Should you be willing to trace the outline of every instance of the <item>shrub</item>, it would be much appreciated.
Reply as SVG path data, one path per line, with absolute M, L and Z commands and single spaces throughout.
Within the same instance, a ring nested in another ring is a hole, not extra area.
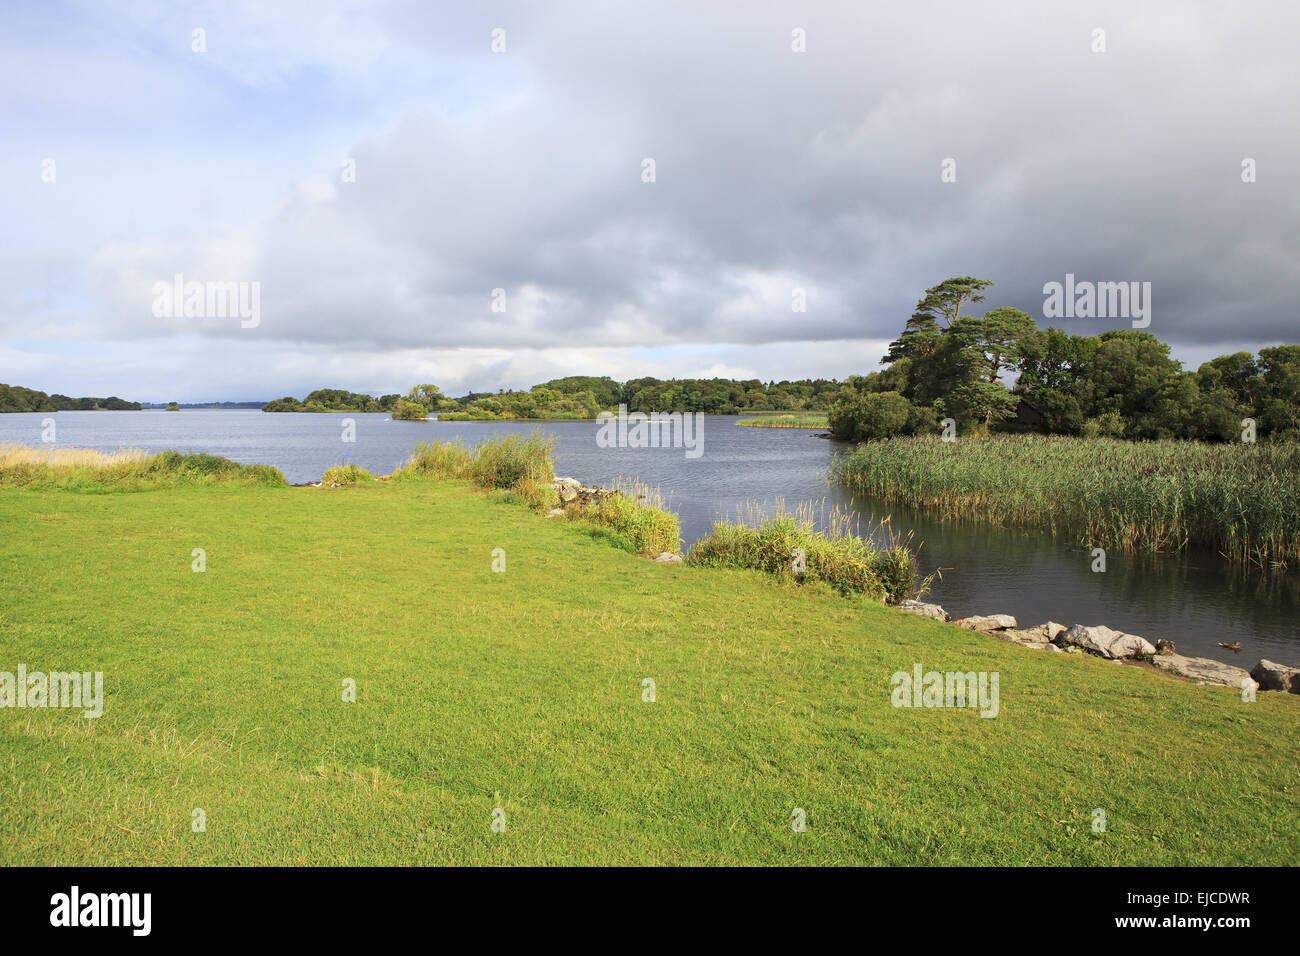
M 358 466 L 349 464 L 329 468 L 322 477 L 321 486 L 326 487 L 353 486 L 363 481 L 367 482 L 373 480 L 373 474 Z
M 414 421 L 427 419 L 429 413 L 424 405 L 404 399 L 399 399 L 394 403 L 390 417 L 394 420 L 403 420 Z
M 621 480 L 616 482 L 613 495 L 567 509 L 566 516 L 569 520 L 587 522 L 606 532 L 606 536 L 629 552 L 654 558 L 664 552 L 677 553 L 681 543 L 679 519 L 675 513 L 668 509 L 658 491 L 643 484 Z
M 791 514 L 777 501 L 774 515 L 765 515 L 761 506 L 752 506 L 734 522 L 716 521 L 709 535 L 695 544 L 686 557 L 690 563 L 711 567 L 731 567 L 752 569 L 797 583 L 823 582 L 842 595 L 861 594 L 897 602 L 913 595 L 917 585 L 916 561 L 910 550 L 891 536 L 884 548 L 853 533 L 853 519 L 845 512 L 833 508 L 828 517 L 823 510 L 819 521 L 811 505 L 802 505 Z M 796 559 L 802 553 L 802 570 Z
M 883 439 L 937 428 L 938 418 L 935 409 L 915 405 L 898 391 L 864 391 L 866 380 L 854 378 L 859 388 L 847 383 L 828 411 L 828 423 L 833 436 L 839 439 L 858 442 Z
M 510 435 L 488 440 L 468 449 L 458 440 L 453 443 L 420 443 L 407 463 L 393 474 L 392 479 L 402 481 L 429 477 L 469 480 L 484 488 L 508 491 L 524 500 L 534 509 L 553 508 L 558 504 L 558 497 L 551 485 L 554 479 L 554 470 L 550 455 L 555 439 L 545 438 L 539 430 L 535 430 L 526 438 Z
M 393 473 L 392 478 L 399 481 L 423 478 L 468 478 L 467 468 L 473 453 L 462 444 L 459 438 L 455 443 L 446 442 L 440 443 L 422 442 L 418 444 L 412 456 L 403 467 Z
M 549 483 L 554 480 L 554 470 L 551 455 L 555 439 L 544 437 L 540 430 L 534 430 L 525 440 L 516 435 L 508 435 L 477 445 L 468 463 L 468 477 L 484 487 L 501 489 L 510 488 L 523 479 Z

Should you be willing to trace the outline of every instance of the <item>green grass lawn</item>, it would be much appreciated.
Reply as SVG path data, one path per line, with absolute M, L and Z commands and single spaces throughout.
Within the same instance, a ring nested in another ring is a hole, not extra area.
M 0 669 L 103 670 L 106 711 L 96 720 L 66 710 L 0 709 L 0 864 L 1294 864 L 1300 860 L 1299 698 L 1264 691 L 1250 704 L 1233 690 L 1198 686 L 1096 659 L 1032 651 L 869 603 L 779 584 L 753 573 L 648 562 L 593 540 L 589 529 L 495 501 L 461 483 L 429 481 L 328 489 L 213 486 L 102 494 L 0 488 Z M 890 675 L 920 661 L 926 669 L 1000 672 L 1000 716 L 982 720 L 974 710 L 892 708 Z M 791 831 L 793 808 L 807 811 L 807 832 Z M 206 572 L 192 572 L 192 548 L 206 549 Z M 191 831 L 192 808 L 206 811 L 206 833 Z M 1091 831 L 1093 807 L 1106 810 L 1106 832 Z M 342 701 L 343 679 L 356 680 L 357 703 Z M 492 572 L 494 548 L 506 549 L 506 572 Z M 642 702 L 642 679 L 656 681 L 656 701 Z M 490 829 L 495 807 L 506 811 L 506 832 Z

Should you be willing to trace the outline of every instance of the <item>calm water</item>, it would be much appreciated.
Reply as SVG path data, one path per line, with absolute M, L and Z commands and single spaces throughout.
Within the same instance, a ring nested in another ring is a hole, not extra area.
M 929 597 L 955 615 L 1008 612 L 1027 625 L 1051 619 L 1063 623 L 1104 624 L 1154 640 L 1163 636 L 1176 641 L 1180 652 L 1227 660 L 1249 669 L 1261 656 L 1289 664 L 1300 663 L 1300 588 L 1294 578 L 1280 581 L 1233 572 L 1214 554 L 1137 559 L 1110 554 L 1107 573 L 1092 573 L 1087 549 L 1042 534 L 936 522 L 926 516 L 868 500 L 851 503 L 867 527 L 890 515 L 895 531 L 912 532 L 924 573 L 942 569 Z M 400 466 L 418 441 L 463 438 L 468 444 L 496 434 L 528 433 L 535 423 L 457 423 L 389 421 L 386 415 L 269 414 L 254 410 L 184 410 L 0 415 L 0 440 L 39 444 L 43 418 L 55 418 L 59 445 L 112 451 L 120 447 L 206 452 L 245 462 L 278 466 L 292 483 L 315 481 L 333 464 L 354 463 L 380 474 Z M 557 473 L 600 485 L 627 476 L 659 487 L 681 519 L 687 545 L 705 533 L 715 517 L 733 515 L 744 502 L 783 499 L 787 507 L 819 500 L 849 505 L 848 497 L 824 481 L 833 453 L 845 447 L 797 429 L 736 428 L 733 418 L 709 416 L 704 424 L 703 456 L 687 460 L 682 449 L 604 449 L 597 447 L 595 423 L 547 423 L 541 427 L 556 438 Z M 356 443 L 341 441 L 344 417 L 356 420 Z M 1240 654 L 1218 648 L 1217 642 L 1241 640 Z

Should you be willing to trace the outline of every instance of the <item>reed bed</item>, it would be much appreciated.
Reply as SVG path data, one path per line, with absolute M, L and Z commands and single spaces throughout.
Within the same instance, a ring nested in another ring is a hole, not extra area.
M 802 414 L 787 414 L 765 415 L 743 418 L 737 421 L 736 425 L 744 427 L 787 428 L 823 428 L 828 427 L 828 419 L 826 413 L 806 413 Z
M 1059 535 L 1077 536 L 1081 544 L 1138 553 L 1176 552 L 1198 547 L 1212 548 L 1231 561 L 1276 570 L 1300 566 L 1300 444 L 1210 444 L 1181 441 L 1132 442 L 1115 439 L 1056 436 L 998 435 L 945 442 L 936 437 L 910 437 L 863 444 L 854 452 L 836 457 L 831 476 L 854 493 L 927 510 L 944 519 L 975 519 L 999 525 L 1036 526 Z

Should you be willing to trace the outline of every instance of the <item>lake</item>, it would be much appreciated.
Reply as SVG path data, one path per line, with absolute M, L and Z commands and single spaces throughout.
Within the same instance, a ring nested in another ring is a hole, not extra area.
M 0 414 L 0 440 L 40 445 L 43 419 L 55 419 L 58 445 L 112 451 L 121 447 L 213 453 L 241 462 L 274 464 L 294 483 L 318 481 L 327 467 L 350 462 L 382 475 L 403 464 L 417 442 L 462 439 L 469 444 L 502 433 L 527 433 L 537 427 L 554 436 L 557 474 L 606 485 L 623 476 L 657 486 L 680 517 L 687 546 L 707 532 L 714 518 L 733 516 L 746 502 L 783 500 L 789 509 L 807 500 L 852 507 L 867 529 L 888 515 L 896 532 L 912 533 L 923 574 L 942 569 L 927 599 L 942 604 L 955 616 L 1010 612 L 1025 626 L 1045 622 L 1103 624 L 1154 640 L 1163 637 L 1176 641 L 1180 653 L 1217 658 L 1249 668 L 1261 657 L 1292 665 L 1300 663 L 1300 591 L 1295 574 L 1282 578 L 1233 570 L 1214 553 L 1134 558 L 1110 552 L 1105 573 L 1092 573 L 1090 552 L 1071 541 L 1040 533 L 940 522 L 911 510 L 850 497 L 825 482 L 833 453 L 849 446 L 814 437 L 812 430 L 743 428 L 730 416 L 707 416 L 703 428 L 703 455 L 691 460 L 682 449 L 612 449 L 598 447 L 593 422 L 502 423 L 390 421 L 385 414 L 270 414 L 255 410 L 193 410 L 173 411 Z M 344 418 L 355 421 L 355 443 L 342 442 Z M 1216 643 L 1240 640 L 1244 649 L 1238 654 L 1218 647 Z

